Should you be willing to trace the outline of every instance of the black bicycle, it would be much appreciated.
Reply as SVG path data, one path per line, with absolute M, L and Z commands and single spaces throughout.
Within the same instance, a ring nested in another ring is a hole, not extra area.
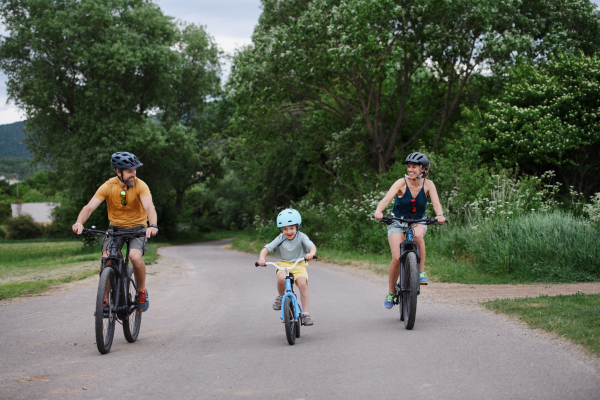
M 119 232 L 117 227 L 112 231 L 102 231 L 93 229 L 84 229 L 82 233 L 89 238 L 98 235 L 104 235 L 111 239 L 108 257 L 102 257 L 99 283 L 96 301 L 95 324 L 95 331 L 97 348 L 102 355 L 110 351 L 114 335 L 115 322 L 122 324 L 124 335 L 127 341 L 131 343 L 135 342 L 138 337 L 141 323 L 142 313 L 138 311 L 139 298 L 138 287 L 133 271 L 133 267 L 129 262 L 130 241 L 134 238 L 143 237 L 147 234 L 145 230 Z M 125 259 L 119 249 L 119 240 L 124 240 L 127 247 Z
M 399 276 L 394 291 L 393 303 L 400 306 L 400 320 L 404 322 L 405 327 L 408 331 L 413 328 L 416 319 L 417 297 L 420 293 L 419 272 L 420 259 L 419 248 L 419 244 L 413 242 L 414 232 L 413 225 L 422 222 L 426 225 L 441 225 L 435 219 L 428 217 L 421 219 L 398 218 L 390 216 L 384 216 L 381 221 L 389 225 L 396 221 L 406 223 L 408 227 L 405 233 L 405 238 L 404 242 L 400 244 L 400 269 Z

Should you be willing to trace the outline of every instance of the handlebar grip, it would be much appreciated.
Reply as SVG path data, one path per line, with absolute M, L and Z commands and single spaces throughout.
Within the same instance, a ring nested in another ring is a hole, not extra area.
M 314 258 L 312 259 L 318 259 L 318 256 L 316 255 L 312 257 Z
M 259 266 L 258 262 L 255 262 L 255 267 L 259 267 Z

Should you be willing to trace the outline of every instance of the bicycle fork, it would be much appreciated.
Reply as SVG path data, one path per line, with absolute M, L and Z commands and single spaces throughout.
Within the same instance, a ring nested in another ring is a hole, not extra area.
M 301 314 L 302 310 L 300 305 L 296 299 L 294 299 L 295 295 L 293 292 L 290 281 L 289 279 L 286 279 L 286 291 L 281 301 L 281 307 L 280 318 L 283 324 L 285 322 L 284 317 L 284 313 L 289 311 L 285 309 L 284 305 L 287 297 L 290 297 L 294 306 L 294 321 L 298 322 L 299 315 Z

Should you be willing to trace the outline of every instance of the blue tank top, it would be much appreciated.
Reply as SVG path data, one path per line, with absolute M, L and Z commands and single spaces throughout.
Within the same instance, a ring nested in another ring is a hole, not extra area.
M 412 215 L 413 219 L 421 219 L 425 217 L 427 202 L 428 204 L 428 198 L 425 193 L 424 187 L 425 179 L 424 180 L 422 188 L 414 200 L 412 194 L 405 178 L 406 188 L 404 195 L 400 198 L 396 193 L 395 202 L 392 212 L 394 216 L 398 218 L 405 217 Z

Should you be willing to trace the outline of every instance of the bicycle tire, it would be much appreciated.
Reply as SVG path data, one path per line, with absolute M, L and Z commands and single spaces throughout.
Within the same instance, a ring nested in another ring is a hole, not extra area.
M 125 338 L 130 344 L 137 340 L 139 334 L 141 323 L 142 313 L 138 311 L 137 306 L 138 302 L 137 283 L 133 271 L 133 267 L 130 263 L 127 268 L 127 275 L 134 282 L 127 280 L 127 289 L 126 296 L 128 304 L 128 308 L 135 304 L 134 310 L 127 316 L 123 318 L 123 330 Z
M 299 314 L 298 321 L 295 322 L 296 334 L 296 338 L 299 338 L 300 336 L 300 327 L 302 323 L 302 316 L 300 315 Z
M 295 345 L 296 333 L 294 317 L 294 310 L 293 303 L 290 297 L 286 297 L 284 304 L 284 320 L 287 340 L 290 345 Z
M 395 295 L 397 296 L 398 300 L 398 305 L 400 317 L 400 321 L 404 321 L 404 315 L 403 300 L 403 296 L 399 289 L 401 286 L 401 279 L 400 279 L 403 269 L 401 266 L 398 279 L 395 289 Z
M 112 309 L 116 300 L 115 274 L 113 269 L 109 267 L 105 267 L 101 274 L 98 289 L 96 302 L 95 325 L 95 330 L 96 342 L 98 350 L 101 354 L 106 354 L 110 351 L 112 344 L 116 319 L 116 315 Z M 109 292 L 109 315 L 106 319 L 103 315 L 104 294 L 107 289 Z
M 419 271 L 416 258 L 416 254 L 412 252 L 407 254 L 405 261 L 405 287 L 409 287 L 409 291 L 403 293 L 404 319 L 404 324 L 406 329 L 409 330 L 413 328 L 416 319 L 417 299 L 419 287 Z

